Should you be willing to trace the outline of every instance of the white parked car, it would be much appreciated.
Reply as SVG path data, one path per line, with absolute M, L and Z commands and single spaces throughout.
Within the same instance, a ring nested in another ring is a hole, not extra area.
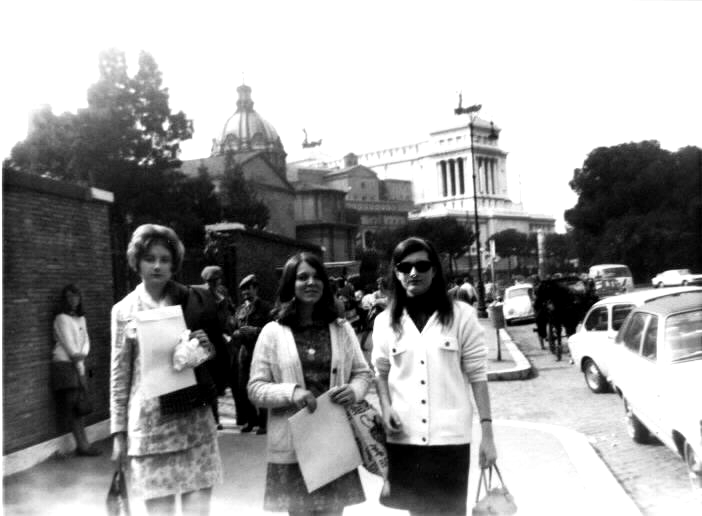
M 614 357 L 611 366 L 611 376 L 617 390 L 624 400 L 628 432 L 634 441 L 644 444 L 652 434 L 684 459 L 693 485 L 702 489 L 702 291 L 667 295 L 638 307 L 630 313 L 616 337 Z
M 682 285 L 702 285 L 702 274 L 695 274 L 691 273 L 690 269 L 675 269 L 673 270 L 668 270 L 661 273 L 652 278 L 651 282 L 654 287 L 662 287 Z
M 590 267 L 588 271 L 588 276 L 596 281 L 606 279 L 611 279 L 616 280 L 622 290 L 626 292 L 630 292 L 634 290 L 633 276 L 628 266 L 623 264 L 598 264 Z
M 677 287 L 663 290 L 647 289 L 605 298 L 595 303 L 585 316 L 577 332 L 568 339 L 568 344 L 572 361 L 583 374 L 587 385 L 593 392 L 598 393 L 610 391 L 609 379 L 611 358 L 616 335 L 626 317 L 633 308 L 662 297 L 682 292 L 697 291 L 702 292 L 702 287 Z
M 534 294 L 533 285 L 529 283 L 522 283 L 506 288 L 504 293 L 503 306 L 503 311 L 505 319 L 505 323 L 508 325 L 518 321 L 529 321 L 534 320 L 535 316 L 533 305 Z

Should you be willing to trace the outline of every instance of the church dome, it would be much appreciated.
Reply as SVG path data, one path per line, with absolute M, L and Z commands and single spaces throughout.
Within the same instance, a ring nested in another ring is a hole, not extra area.
M 275 128 L 258 114 L 253 108 L 254 104 L 251 98 L 251 88 L 243 84 L 236 89 L 239 95 L 236 112 L 226 121 L 221 138 L 213 147 L 213 154 L 224 154 L 230 150 L 236 153 L 262 151 L 284 153 L 284 148 Z

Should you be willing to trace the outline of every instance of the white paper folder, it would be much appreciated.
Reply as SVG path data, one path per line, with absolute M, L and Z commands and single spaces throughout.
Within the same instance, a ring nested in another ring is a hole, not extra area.
M 154 398 L 196 384 L 193 368 L 186 368 L 179 372 L 173 369 L 173 351 L 186 327 L 181 305 L 172 306 L 137 312 L 135 317 L 141 362 L 141 374 L 143 391 L 146 398 Z
M 332 403 L 328 391 L 317 398 L 317 408 L 313 414 L 305 407 L 288 419 L 291 428 L 293 443 L 299 464 L 308 492 L 311 492 L 360 466 L 362 461 L 357 445 L 344 409 L 341 405 Z

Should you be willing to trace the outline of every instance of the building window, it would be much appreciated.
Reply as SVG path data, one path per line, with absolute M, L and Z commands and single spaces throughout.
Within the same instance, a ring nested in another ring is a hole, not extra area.
M 361 182 L 361 189 L 365 189 L 365 182 Z
M 458 168 L 459 188 L 459 192 L 461 195 L 465 194 L 465 184 L 463 158 L 458 158 L 457 160 Z

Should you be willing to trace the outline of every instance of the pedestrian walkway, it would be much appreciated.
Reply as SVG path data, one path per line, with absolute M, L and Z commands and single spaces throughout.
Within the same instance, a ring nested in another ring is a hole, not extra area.
M 596 454 L 583 435 L 562 427 L 518 421 L 494 420 L 494 429 L 502 474 L 517 503 L 520 515 L 605 514 L 630 515 L 641 514 Z M 72 516 L 95 511 L 102 513 L 112 469 L 109 457 L 109 439 L 98 443 L 104 454 L 99 458 L 56 457 L 4 479 L 4 509 L 6 515 L 26 515 L 43 514 Z M 225 474 L 224 483 L 213 490 L 212 516 L 233 514 L 250 515 L 264 514 L 262 504 L 266 470 L 265 459 L 266 435 L 242 434 L 235 424 L 234 404 L 228 394 L 220 398 L 221 420 L 225 429 L 218 433 Z M 498 334 L 488 320 L 481 320 L 485 330 L 489 353 L 489 374 L 492 381 L 517 380 L 529 377 L 531 366 L 503 329 L 499 332 L 499 347 L 502 360 L 497 360 Z M 407 514 L 402 512 L 385 508 L 378 503 L 382 480 L 361 470 L 367 501 L 346 510 L 346 515 Z M 470 507 L 474 501 L 477 478 L 477 446 L 473 446 L 468 499 Z M 473 433 L 477 442 L 481 431 L 476 423 Z M 133 514 L 142 514 L 135 502 Z M 371 393 L 370 402 L 377 402 L 375 395 Z

